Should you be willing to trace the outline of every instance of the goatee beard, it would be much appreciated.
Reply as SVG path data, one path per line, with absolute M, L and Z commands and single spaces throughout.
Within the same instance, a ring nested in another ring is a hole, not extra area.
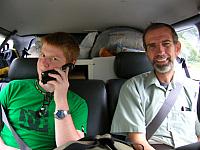
M 168 64 L 161 65 L 153 63 L 155 64 L 153 64 L 154 66 L 155 71 L 156 71 L 163 74 L 168 72 L 172 70 L 173 70 L 174 66 L 174 63 L 171 61 L 170 60 Z

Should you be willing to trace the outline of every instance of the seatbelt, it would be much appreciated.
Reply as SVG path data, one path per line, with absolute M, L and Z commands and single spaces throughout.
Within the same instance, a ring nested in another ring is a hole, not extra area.
M 199 92 L 197 104 L 197 113 L 198 119 L 200 122 L 200 81 L 199 84 Z
M 20 138 L 12 127 L 9 123 L 4 110 L 3 106 L 1 105 L 2 116 L 2 120 L 5 124 L 10 130 L 15 138 L 20 147 L 20 150 L 31 150 Z
M 177 57 L 177 62 L 181 64 L 182 64 L 182 68 L 184 69 L 186 76 L 186 77 L 190 78 L 189 70 L 188 70 L 185 59 L 183 58 L 181 58 Z
M 147 140 L 151 138 L 151 137 L 155 132 L 164 120 L 168 114 L 175 103 L 179 92 L 181 91 L 182 85 L 182 84 L 177 82 L 176 84 L 175 82 L 175 88 L 171 90 L 167 98 L 158 112 L 154 118 L 148 126 L 147 125 L 146 132 L 146 136 Z

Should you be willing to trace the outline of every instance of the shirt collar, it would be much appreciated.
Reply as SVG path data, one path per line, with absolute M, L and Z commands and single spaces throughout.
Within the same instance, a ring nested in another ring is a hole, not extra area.
M 160 83 L 156 76 L 154 71 L 151 71 L 147 76 L 146 80 L 144 84 L 144 88 L 148 88 L 149 86 L 154 85 L 158 87 L 162 87 L 160 84 Z M 175 88 L 175 83 L 177 82 L 182 83 L 182 82 L 184 78 L 184 76 L 179 74 L 175 71 L 172 81 L 170 82 L 168 88 L 169 90 Z
M 152 85 L 155 85 L 160 87 L 160 84 L 154 72 L 155 71 L 150 71 L 148 75 L 147 73 L 147 77 L 146 80 L 144 84 L 144 88 L 147 88 Z

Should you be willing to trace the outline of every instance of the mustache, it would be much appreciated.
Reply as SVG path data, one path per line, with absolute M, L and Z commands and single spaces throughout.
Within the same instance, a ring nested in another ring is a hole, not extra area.
M 153 58 L 156 59 L 164 59 L 169 57 L 166 55 L 157 55 Z

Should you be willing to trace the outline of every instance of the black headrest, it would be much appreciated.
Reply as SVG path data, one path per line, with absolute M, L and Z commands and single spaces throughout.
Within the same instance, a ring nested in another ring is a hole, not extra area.
M 127 79 L 137 75 L 148 71 L 153 70 L 152 66 L 147 57 L 145 53 L 146 52 L 120 52 L 122 53 L 118 53 L 116 56 L 114 64 L 114 69 L 116 74 L 119 78 L 123 78 Z
M 38 74 L 37 73 L 37 60 L 39 59 L 35 58 L 17 58 L 13 60 L 11 64 L 9 69 L 8 76 L 10 80 L 21 79 L 28 79 L 37 78 Z

